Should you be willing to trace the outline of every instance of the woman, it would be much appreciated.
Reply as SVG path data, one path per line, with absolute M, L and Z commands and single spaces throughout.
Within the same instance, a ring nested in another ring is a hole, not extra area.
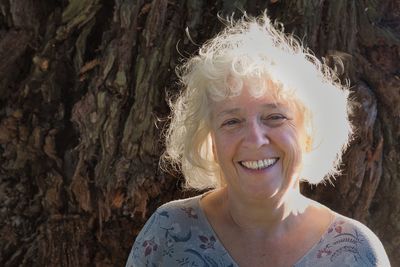
M 163 159 L 180 167 L 186 179 L 187 187 L 203 190 L 213 189 L 202 195 L 192 198 L 174 201 L 163 205 L 153 214 L 138 236 L 128 259 L 127 266 L 390 266 L 388 259 L 380 240 L 365 226 L 356 221 L 338 214 L 328 208 L 301 195 L 299 189 L 300 180 L 316 184 L 337 173 L 341 154 L 349 139 L 352 130 L 347 117 L 348 90 L 340 84 L 334 73 L 294 40 L 273 27 L 265 14 L 257 19 L 245 17 L 240 22 L 232 22 L 217 36 L 204 44 L 197 55 L 187 61 L 180 69 L 180 76 L 184 86 L 183 92 L 171 106 L 173 113 L 167 136 L 167 149 Z

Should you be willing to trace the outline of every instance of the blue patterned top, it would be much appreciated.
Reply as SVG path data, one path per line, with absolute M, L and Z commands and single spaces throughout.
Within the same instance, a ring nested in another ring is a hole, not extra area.
M 160 207 L 149 219 L 136 239 L 125 267 L 158 266 L 208 266 L 213 267 L 238 266 L 219 240 L 200 206 L 200 195 L 196 197 L 169 202 Z M 337 214 L 335 218 L 328 229 L 317 243 L 294 265 L 295 267 L 318 266 L 328 267 L 333 266 L 390 266 L 387 256 L 379 239 L 365 226 L 359 222 Z

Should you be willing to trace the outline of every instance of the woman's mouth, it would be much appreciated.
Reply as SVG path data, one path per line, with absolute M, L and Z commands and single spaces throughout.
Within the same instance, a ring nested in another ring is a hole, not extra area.
M 280 159 L 278 158 L 270 158 L 266 159 L 253 161 L 240 161 L 239 164 L 245 168 L 253 170 L 258 170 L 265 169 L 272 166 L 273 165 Z

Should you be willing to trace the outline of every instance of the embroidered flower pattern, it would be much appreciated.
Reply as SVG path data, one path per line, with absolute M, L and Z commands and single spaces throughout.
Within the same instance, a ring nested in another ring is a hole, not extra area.
M 338 222 L 334 222 L 332 226 L 328 229 L 328 233 L 332 233 L 330 232 L 334 231 L 339 234 L 342 233 L 342 226 L 345 222 L 341 220 L 336 221 Z
M 329 261 L 336 264 L 340 261 L 348 261 L 352 264 L 351 262 L 356 262 L 366 264 L 365 266 L 370 266 L 369 264 L 373 264 L 371 266 L 375 266 L 376 262 L 376 257 L 363 257 L 361 252 L 363 251 L 364 238 L 357 228 L 353 228 L 350 226 L 351 231 L 348 230 L 349 228 L 344 220 L 338 220 L 334 222 L 327 232 L 330 236 L 328 238 L 329 241 L 324 248 L 319 249 L 315 257 L 321 260 L 325 257 L 328 257 Z
M 144 248 L 144 253 L 146 257 L 152 253 L 153 251 L 157 251 L 158 246 L 154 241 L 154 236 L 152 239 L 148 240 L 144 240 L 144 241 L 142 245 L 145 249 Z
M 172 257 L 172 256 L 174 252 L 174 247 L 173 245 L 171 246 L 166 246 L 166 247 L 163 251 L 163 256 L 167 256 Z
M 184 258 L 175 260 L 179 263 L 179 267 L 180 266 L 188 265 L 190 262 L 188 257 L 186 257 Z
M 328 248 L 328 244 L 325 248 L 318 250 L 317 257 L 318 258 L 320 258 L 331 255 L 332 253 L 332 251 Z
M 206 249 L 214 249 L 214 244 L 216 241 L 215 237 L 211 235 L 210 237 L 204 236 L 205 235 L 200 235 L 199 238 L 202 243 L 199 247 L 205 250 Z
M 183 207 L 182 210 L 186 213 L 189 218 L 199 219 L 198 218 L 198 216 L 194 209 L 191 207 Z

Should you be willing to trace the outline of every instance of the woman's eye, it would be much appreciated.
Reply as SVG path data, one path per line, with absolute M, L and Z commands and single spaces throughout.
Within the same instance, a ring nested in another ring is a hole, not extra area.
M 224 121 L 222 124 L 222 126 L 234 126 L 240 123 L 240 120 L 236 119 L 229 119 L 231 120 Z
M 268 118 L 268 119 L 273 120 L 285 120 L 287 119 L 284 115 L 280 114 L 272 114 L 274 115 L 270 115 Z
M 288 119 L 285 115 L 281 114 L 271 114 L 263 119 L 268 125 L 275 126 L 281 125 L 283 123 Z

